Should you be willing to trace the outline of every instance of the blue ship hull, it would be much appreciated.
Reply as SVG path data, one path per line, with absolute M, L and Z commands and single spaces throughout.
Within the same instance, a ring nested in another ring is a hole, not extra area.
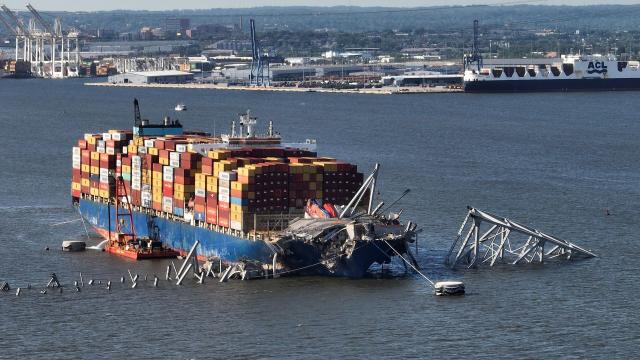
M 243 238 L 193 226 L 188 223 L 166 219 L 147 214 L 133 211 L 133 220 L 137 236 L 144 237 L 154 237 L 163 242 L 165 246 L 181 252 L 188 252 L 196 240 L 200 241 L 200 246 L 198 250 L 198 256 L 217 257 L 226 262 L 236 262 L 243 259 L 252 259 L 270 263 L 273 258 L 273 253 L 264 242 Z M 115 232 L 115 208 L 102 203 L 95 202 L 85 199 L 79 199 L 79 210 L 82 216 L 103 236 L 108 235 L 107 231 Z M 125 232 L 129 231 L 127 222 L 124 226 Z
M 640 78 L 609 78 L 607 79 L 565 79 L 543 80 L 503 80 L 481 81 L 469 81 L 464 83 L 464 91 L 474 93 L 511 92 L 551 92 L 588 91 L 619 91 L 640 90 Z

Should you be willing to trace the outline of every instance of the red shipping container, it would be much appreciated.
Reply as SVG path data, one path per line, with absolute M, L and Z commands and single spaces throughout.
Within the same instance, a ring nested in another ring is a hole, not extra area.
M 162 211 L 162 202 L 152 202 L 152 209 L 159 211 Z
M 78 147 L 83 150 L 87 148 L 87 141 L 83 139 L 79 139 L 78 142 Z
M 202 205 L 200 206 L 205 206 L 206 204 L 206 197 L 195 196 L 195 205 L 197 206 Z
M 217 207 L 207 207 L 206 210 L 206 222 L 210 224 L 217 224 Z
M 229 227 L 229 213 L 227 209 L 227 211 L 223 211 L 219 210 L 218 213 L 218 219 L 217 224 L 223 227 Z
M 219 212 L 226 211 L 228 212 L 230 208 L 229 203 L 227 202 L 218 202 L 218 208 Z

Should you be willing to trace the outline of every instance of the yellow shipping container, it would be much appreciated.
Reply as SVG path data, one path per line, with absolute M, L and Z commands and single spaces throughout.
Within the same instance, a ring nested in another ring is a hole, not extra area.
M 81 178 L 81 186 L 86 186 L 84 187 L 90 186 L 90 180 L 88 179 L 83 178 L 82 180 Z
M 157 148 L 148 148 L 147 151 L 148 154 L 153 155 L 158 155 L 159 151 Z
M 228 150 L 217 149 L 219 150 L 210 150 L 207 155 L 210 158 L 218 160 L 222 160 L 226 159 L 230 156 L 231 152 Z
M 97 138 L 93 135 L 87 138 L 87 143 L 90 144 L 95 145 L 97 141 Z
M 249 208 L 247 207 L 249 206 L 243 206 L 235 204 L 231 204 L 230 207 L 230 211 L 232 214 L 235 213 L 240 213 L 247 212 Z
M 289 170 L 290 174 L 299 174 L 303 173 L 304 165 L 305 164 L 295 163 L 290 163 L 289 166 Z
M 132 141 L 133 145 L 136 146 L 144 146 L 144 139 L 145 138 L 137 136 L 139 137 L 134 137 L 134 139 Z
M 336 172 L 337 170 L 337 165 L 336 163 L 328 162 L 314 162 L 315 165 L 319 165 L 323 167 L 325 172 Z
M 159 158 L 159 163 L 163 165 L 168 166 L 169 164 L 169 159 L 167 158 Z
M 100 153 L 96 151 L 91 151 L 90 156 L 92 160 L 99 160 L 100 158 Z
M 81 164 L 81 172 L 89 173 L 90 171 L 90 165 L 88 164 Z
M 125 173 L 130 174 L 131 172 L 131 166 L 129 165 L 122 165 L 121 168 L 122 173 Z
M 160 179 L 154 178 L 153 181 L 152 185 L 154 189 L 158 188 L 161 192 L 162 190 L 163 182 L 161 177 Z
M 159 193 L 156 193 L 155 190 L 152 194 L 152 201 L 155 202 L 162 202 L 163 195 L 161 190 Z
M 175 183 L 174 184 L 174 193 L 175 191 L 179 191 L 182 193 L 193 193 L 195 190 L 195 186 L 193 185 L 186 185 Z
M 90 173 L 92 174 L 99 175 L 100 173 L 100 168 L 96 166 L 91 166 L 90 169 Z
M 206 183 L 206 175 L 202 173 L 196 173 L 195 176 L 195 182 L 198 183 Z
M 103 198 L 109 198 L 109 192 L 106 190 L 99 190 L 99 195 L 97 195 Z
M 159 180 L 160 182 L 161 183 L 163 179 L 163 174 L 162 172 L 154 171 L 152 173 L 153 180 Z
M 132 144 L 129 144 L 127 147 L 127 153 L 130 154 L 137 154 L 137 146 Z
M 208 192 L 210 192 L 217 193 L 218 185 L 217 177 L 213 176 L 207 176 L 206 179 L 206 188 Z
M 90 194 L 94 196 L 99 196 L 99 189 L 97 188 L 92 188 L 94 187 L 90 188 Z
M 81 184 L 76 182 L 72 182 L 72 190 L 81 190 Z

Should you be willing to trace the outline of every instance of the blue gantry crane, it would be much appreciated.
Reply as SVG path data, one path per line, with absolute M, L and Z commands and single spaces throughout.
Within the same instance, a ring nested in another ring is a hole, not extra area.
M 269 74 L 270 60 L 268 55 L 263 54 L 259 45 L 259 41 L 257 39 L 254 19 L 250 19 L 250 26 L 252 49 L 252 57 L 250 77 L 250 85 L 261 86 L 269 85 Z

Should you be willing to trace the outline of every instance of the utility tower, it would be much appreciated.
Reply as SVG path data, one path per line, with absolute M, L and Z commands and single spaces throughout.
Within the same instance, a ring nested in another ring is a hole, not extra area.
M 252 49 L 252 59 L 250 77 L 250 85 L 260 86 L 269 85 L 270 82 L 269 77 L 269 69 L 270 65 L 269 56 L 262 54 L 256 35 L 254 19 L 250 19 L 250 25 Z M 265 72 L 265 67 L 266 69 L 266 75 Z

